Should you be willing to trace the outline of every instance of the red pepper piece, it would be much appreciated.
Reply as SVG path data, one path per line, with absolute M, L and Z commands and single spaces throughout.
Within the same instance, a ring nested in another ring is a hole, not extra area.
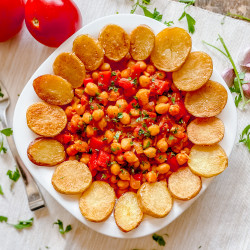
M 84 105 L 88 103 L 88 98 L 84 93 L 83 96 L 81 98 L 81 105 Z
M 98 167 L 105 168 L 107 168 L 109 162 L 111 157 L 110 154 L 102 150 L 100 150 L 97 162 Z
M 88 166 L 91 172 L 92 176 L 95 176 L 97 172 L 98 163 L 97 165 L 98 154 L 97 152 L 93 152 L 90 158 L 90 161 L 88 162 Z
M 60 134 L 56 136 L 55 139 L 62 143 L 62 144 L 66 144 L 70 142 L 71 140 L 71 135 L 69 134 Z
M 108 182 L 108 178 L 109 179 L 111 175 L 109 173 L 105 172 L 100 172 L 96 175 L 95 179 L 100 181 L 104 181 Z
M 134 174 L 133 177 L 136 181 L 137 180 L 142 181 L 143 175 L 142 173 L 137 173 L 139 174 Z
M 132 82 L 126 78 L 122 78 L 118 80 L 118 82 L 119 86 L 125 89 L 126 90 L 132 88 L 133 86 Z
M 94 82 L 92 78 L 85 78 L 83 82 L 84 86 L 85 86 L 90 82 Z
M 94 137 L 93 136 L 90 140 L 89 146 L 92 150 L 97 149 L 99 150 L 105 146 L 105 142 L 98 138 Z
M 131 66 L 131 78 L 134 79 L 137 77 L 137 80 L 142 72 L 142 70 L 139 63 L 137 63 Z
M 131 101 L 128 105 L 125 110 L 126 113 L 129 113 L 132 108 L 134 108 L 134 105 L 135 107 L 138 103 L 137 100 L 135 100 L 135 99 Z
M 117 81 L 121 78 L 121 74 L 119 70 L 114 70 L 116 71 L 112 71 L 111 74 L 111 82 L 117 83 Z
M 100 71 L 98 77 L 98 86 L 102 89 L 107 90 L 110 85 L 111 77 L 111 71 Z
M 152 83 L 150 87 L 150 89 L 151 93 L 158 94 L 156 95 L 161 95 L 165 92 L 167 92 L 170 88 L 171 83 L 170 80 L 166 79 L 165 81 L 156 79 Z
M 173 172 L 177 171 L 179 167 L 179 165 L 177 161 L 175 156 L 170 153 L 169 155 L 168 153 L 167 161 L 170 166 L 170 170 Z

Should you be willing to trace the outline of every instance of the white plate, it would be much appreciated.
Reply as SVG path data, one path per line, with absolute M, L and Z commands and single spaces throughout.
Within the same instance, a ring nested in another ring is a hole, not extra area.
M 116 225 L 113 214 L 105 222 L 99 223 L 95 223 L 88 221 L 82 216 L 78 207 L 78 196 L 71 196 L 63 195 L 55 191 L 51 183 L 51 178 L 54 171 L 54 167 L 40 167 L 35 165 L 30 162 L 27 156 L 27 148 L 30 142 L 37 137 L 28 127 L 26 123 L 26 118 L 25 114 L 28 107 L 35 102 L 40 101 L 33 89 L 32 84 L 34 79 L 39 76 L 44 74 L 53 73 L 52 69 L 52 65 L 57 55 L 65 51 L 71 52 L 73 40 L 80 34 L 89 34 L 97 38 L 99 32 L 103 26 L 112 23 L 121 25 L 128 33 L 137 26 L 141 24 L 145 24 L 151 27 L 156 34 L 167 26 L 150 18 L 138 15 L 120 14 L 105 17 L 98 19 L 82 28 L 59 47 L 38 69 L 27 83 L 18 100 L 15 110 L 13 124 L 14 137 L 17 149 L 23 161 L 34 178 L 66 209 L 80 221 L 92 229 L 98 232 L 109 236 L 121 238 L 133 238 L 145 236 L 153 233 L 168 225 L 182 213 L 205 191 L 212 179 L 202 179 L 202 188 L 198 196 L 191 200 L 183 202 L 175 200 L 172 210 L 166 217 L 161 219 L 145 216 L 142 222 L 138 228 L 127 233 L 120 231 Z M 237 121 L 237 115 L 235 106 L 229 90 L 224 82 L 218 73 L 215 70 L 211 78 L 219 82 L 225 86 L 228 92 L 228 101 L 226 106 L 222 112 L 218 117 L 223 120 L 225 127 L 225 137 L 220 143 L 229 157 L 235 140 Z

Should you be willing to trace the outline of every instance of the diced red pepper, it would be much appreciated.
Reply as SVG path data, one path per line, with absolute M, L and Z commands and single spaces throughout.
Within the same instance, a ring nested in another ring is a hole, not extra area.
M 178 105 L 180 109 L 179 114 L 174 117 L 178 120 L 182 118 L 187 115 L 188 115 L 187 111 L 183 102 L 184 101 L 176 101 L 175 104 L 179 104 Z M 190 115 L 188 119 L 188 117 L 186 118 L 187 120 L 188 121 L 190 117 Z
M 118 80 L 118 82 L 119 86 L 125 89 L 125 90 L 130 89 L 134 86 L 133 85 L 131 81 L 126 78 L 122 78 Z
M 167 161 L 170 166 L 170 170 L 174 172 L 178 170 L 179 166 L 179 165 L 177 161 L 175 156 L 170 153 L 169 155 L 168 153 Z
M 133 107 L 134 109 L 134 105 L 135 106 L 138 104 L 137 99 L 136 101 L 135 99 L 131 101 L 128 105 L 125 110 L 126 113 L 129 113 L 130 112 Z
M 60 134 L 56 136 L 55 139 L 62 143 L 62 144 L 66 144 L 70 142 L 71 140 L 71 135 L 69 134 Z
M 81 105 L 84 105 L 88 103 L 88 98 L 84 93 L 83 96 L 81 98 Z
M 107 182 L 111 175 L 109 173 L 105 172 L 100 172 L 96 175 L 95 179 L 99 181 L 106 181 Z
M 98 167 L 105 168 L 107 168 L 108 164 L 110 160 L 111 156 L 110 154 L 102 150 L 100 150 L 97 162 Z
M 90 82 L 94 82 L 92 78 L 85 78 L 83 82 L 84 86 L 85 86 Z
M 136 181 L 137 180 L 142 181 L 143 175 L 142 173 L 137 173 L 139 174 L 134 174 L 133 177 Z
M 131 66 L 131 78 L 134 79 L 137 77 L 138 79 L 139 77 L 142 72 L 142 70 L 139 63 L 137 63 Z
M 133 87 L 129 89 L 125 89 L 124 92 L 124 96 L 126 97 L 130 97 L 135 96 L 137 91 L 135 87 Z
M 102 149 L 105 145 L 105 142 L 100 139 L 95 137 L 91 137 L 90 141 L 89 146 L 92 150 L 98 149 L 98 150 Z
M 165 81 L 156 79 L 152 83 L 150 87 L 150 92 L 154 94 L 161 95 L 165 92 L 167 92 L 169 90 L 171 83 L 167 78 Z
M 98 154 L 97 152 L 93 152 L 90 158 L 90 161 L 88 162 L 88 166 L 91 172 L 92 176 L 95 176 L 97 172 L 98 163 L 97 165 Z
M 110 85 L 111 77 L 111 71 L 101 71 L 99 72 L 98 81 L 98 86 L 102 89 L 107 90 Z
M 117 83 L 116 82 L 121 78 L 121 74 L 119 70 L 114 70 L 116 71 L 112 71 L 111 74 L 111 82 Z

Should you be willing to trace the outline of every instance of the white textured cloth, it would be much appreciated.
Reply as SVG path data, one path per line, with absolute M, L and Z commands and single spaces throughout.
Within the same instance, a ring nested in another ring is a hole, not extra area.
M 250 201 L 249 197 L 250 185 L 250 153 L 244 145 L 238 143 L 240 133 L 246 125 L 250 123 L 250 103 L 244 111 L 238 110 L 238 132 L 234 148 L 229 160 L 229 166 L 226 171 L 217 177 L 202 196 L 185 212 L 167 227 L 157 233 L 161 235 L 166 234 L 170 236 L 164 236 L 166 243 L 165 249 L 183 250 L 204 249 L 225 249 L 229 250 L 240 249 L 250 249 Z M 0 155 L 0 183 L 4 192 L 4 196 L 0 196 L 0 215 L 7 216 L 10 223 L 15 223 L 19 220 L 26 220 L 34 216 L 34 227 L 20 232 L 5 223 L 0 224 L 0 249 L 8 250 L 21 249 L 30 250 L 47 249 L 46 246 L 53 250 L 106 249 L 163 249 L 149 236 L 137 239 L 129 239 L 125 240 L 110 238 L 97 233 L 88 228 L 79 222 L 63 208 L 42 188 L 41 189 L 47 204 L 46 208 L 33 213 L 29 210 L 23 183 L 21 179 L 15 184 L 11 192 L 10 188 L 11 182 L 6 175 L 8 169 L 14 169 L 14 164 L 8 154 Z M 250 27 L 249 23 L 206 11 L 199 8 L 190 7 L 186 10 L 196 19 L 196 31 L 192 37 L 196 44 L 197 49 L 208 52 L 213 59 L 215 68 L 219 72 L 230 65 L 229 61 L 220 53 L 202 44 L 202 40 L 221 46 L 216 40 L 218 33 L 223 37 L 236 63 L 238 64 L 240 52 L 250 45 Z M 41 45 L 31 37 L 24 26 L 19 35 L 10 41 L 0 44 L 0 70 L 1 76 L 11 95 L 12 104 L 7 117 L 12 121 L 13 109 L 18 95 L 35 69 L 55 50 Z M 82 13 L 84 25 L 102 16 L 118 13 L 129 13 L 132 5 L 131 0 L 97 0 L 87 1 L 75 0 Z M 163 14 L 163 19 L 168 21 L 173 20 L 177 26 L 187 29 L 187 24 L 184 18 L 180 23 L 178 19 L 183 11 L 184 4 L 164 0 L 152 1 L 151 11 L 155 6 L 159 12 Z M 72 231 L 63 236 L 58 232 L 58 226 L 52 224 L 60 218 L 65 225 L 72 224 Z M 142 14 L 141 9 L 136 12 Z M 220 24 L 224 19 L 224 25 Z

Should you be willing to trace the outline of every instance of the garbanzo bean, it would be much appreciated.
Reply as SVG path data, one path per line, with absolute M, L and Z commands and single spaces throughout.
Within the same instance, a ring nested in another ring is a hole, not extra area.
M 148 76 L 142 75 L 139 77 L 139 80 L 140 86 L 144 88 L 144 87 L 148 87 L 150 83 L 150 78 Z
M 110 178 L 111 183 L 117 183 L 118 181 L 115 175 L 112 175 Z
M 138 117 L 140 115 L 140 111 L 137 109 L 131 109 L 130 112 L 131 116 L 136 117 Z
M 104 91 L 101 93 L 100 94 L 97 98 L 100 102 L 101 103 L 105 106 L 107 105 L 108 101 L 108 97 L 109 97 L 107 92 L 105 91 Z
M 121 180 L 130 180 L 130 175 L 128 171 L 122 168 L 120 171 L 120 173 L 118 175 Z
M 120 189 L 125 189 L 129 187 L 130 182 L 125 180 L 118 180 L 117 185 Z
M 148 65 L 146 69 L 146 72 L 150 74 L 151 75 L 153 75 L 155 72 L 155 67 L 152 65 Z
M 82 104 L 77 104 L 75 110 L 78 115 L 83 115 L 83 114 L 85 110 L 85 106 L 81 105 Z
M 157 71 L 156 73 L 156 77 L 161 80 L 162 80 L 166 77 L 166 73 L 163 71 Z
M 117 142 L 113 142 L 111 145 L 111 150 L 113 154 L 117 154 L 120 153 L 121 149 L 121 144 Z
M 163 138 L 161 139 L 157 142 L 156 147 L 162 152 L 166 152 L 168 148 L 168 144 L 167 143 L 166 138 Z
M 158 166 L 156 169 L 160 174 L 163 174 L 167 173 L 170 169 L 170 165 L 166 163 L 163 163 L 159 165 Z
M 103 117 L 98 123 L 99 128 L 102 130 L 105 130 L 103 129 L 107 126 L 107 122 L 105 118 Z
M 128 78 L 130 74 L 131 70 L 132 69 L 128 68 L 121 71 L 121 77 L 124 78 Z
M 112 163 L 110 170 L 112 174 L 117 175 L 119 174 L 121 169 L 119 164 L 115 163 L 113 165 Z
M 146 179 L 149 183 L 153 183 L 157 181 L 157 174 L 153 171 L 151 171 L 146 174 Z
M 121 119 L 120 117 L 120 122 L 125 125 L 129 124 L 131 120 L 129 114 L 128 114 L 124 112 L 122 113 L 123 115 Z
M 128 151 L 124 153 L 124 157 L 128 163 L 136 163 L 134 162 L 138 161 L 138 159 L 136 155 L 131 151 Z
M 85 88 L 85 93 L 86 93 L 91 96 L 94 96 L 100 92 L 100 91 L 97 85 L 91 82 L 87 83 L 87 84 Z
M 161 104 L 157 104 L 155 107 L 156 112 L 159 114 L 166 114 L 168 112 L 170 105 L 169 103 L 165 104 L 167 103 L 159 103 Z
M 140 163 L 140 167 L 142 171 L 148 170 L 150 167 L 150 162 L 148 161 L 143 161 Z
M 156 155 L 155 160 L 159 163 L 164 163 L 167 159 L 167 154 L 165 153 L 159 153 L 161 154 L 157 154 L 157 157 Z
M 176 155 L 176 159 L 179 165 L 181 165 L 185 164 L 188 160 L 188 156 L 184 153 L 179 153 Z
M 169 100 L 170 99 L 166 96 L 159 96 L 159 98 L 157 100 L 156 104 L 165 103 L 167 103 Z
M 144 138 L 146 139 L 143 139 L 143 149 L 145 149 L 151 146 L 152 144 L 152 139 L 148 138 Z
M 111 101 L 116 101 L 117 100 L 119 96 L 119 92 L 117 92 L 113 90 L 109 93 L 109 95 L 108 100 Z
M 160 130 L 159 126 L 155 124 L 151 125 L 149 128 L 148 126 L 149 133 L 150 131 L 151 136 L 157 136 L 155 135 L 159 134 Z
M 94 81 L 95 82 L 99 81 L 98 80 L 99 74 L 97 71 L 94 71 L 92 74 L 92 78 Z
M 121 145 L 122 149 L 127 151 L 130 150 L 132 145 L 131 146 L 132 139 L 130 138 L 125 138 L 121 140 Z
M 177 115 L 178 113 L 179 115 L 180 109 L 179 105 L 175 104 L 174 105 L 170 105 L 169 110 L 169 114 L 173 116 Z
M 115 133 L 109 130 L 107 130 L 104 135 L 104 138 L 107 138 L 107 142 L 110 143 L 113 141 Z
M 129 67 L 133 66 L 136 62 L 134 60 L 130 59 L 127 64 L 127 67 Z
M 142 71 L 143 71 L 147 68 L 147 64 L 143 61 L 138 61 L 137 64 L 139 64 Z
M 104 114 L 103 110 L 99 109 L 98 110 L 94 110 L 92 114 L 93 119 L 96 121 L 98 121 L 102 119 L 104 115 Z
M 101 71 L 110 71 L 111 69 L 110 64 L 108 63 L 103 63 L 100 68 Z
M 82 162 L 86 164 L 88 164 L 88 163 L 90 159 L 90 155 L 86 153 L 83 153 L 81 157 L 80 162 Z
M 116 117 L 117 116 L 119 112 L 119 108 L 116 106 L 109 106 L 106 111 L 109 117 L 112 118 Z
M 126 108 L 128 105 L 127 101 L 124 99 L 120 99 L 116 101 L 116 105 L 119 109 L 120 112 L 123 112 Z
M 154 158 L 156 155 L 156 149 L 154 147 L 150 147 L 144 150 L 144 154 L 149 158 Z
M 138 100 L 143 106 L 149 103 L 149 98 L 150 90 L 148 89 L 141 89 L 136 93 L 136 98 L 137 96 Z
M 86 128 L 86 135 L 87 137 L 91 137 L 94 136 L 95 132 L 94 128 L 90 125 L 89 124 Z
M 140 166 L 140 161 L 139 160 L 137 161 L 134 163 L 133 162 L 133 167 L 136 168 Z
M 125 162 L 125 160 L 123 154 L 118 154 L 117 156 L 116 154 L 115 161 L 116 161 L 120 164 L 124 164 Z

